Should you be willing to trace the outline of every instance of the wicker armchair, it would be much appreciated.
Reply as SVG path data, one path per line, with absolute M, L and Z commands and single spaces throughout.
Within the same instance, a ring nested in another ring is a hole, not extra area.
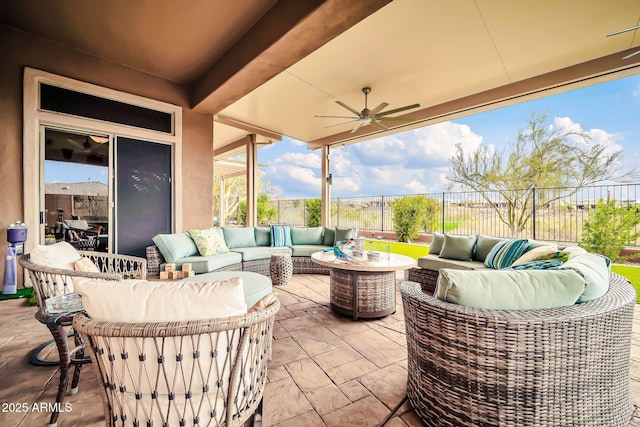
M 84 257 L 88 258 L 100 268 L 101 273 L 94 273 L 51 268 L 31 263 L 30 254 L 24 254 L 18 259 L 19 264 L 26 269 L 31 280 L 39 309 L 35 315 L 36 319 L 47 326 L 52 335 L 58 351 L 60 367 L 60 378 L 55 408 L 51 415 L 49 425 L 55 426 L 70 379 L 71 365 L 75 366 L 69 394 L 77 393 L 81 366 L 90 360 L 84 356 L 84 347 L 81 337 L 73 332 L 71 325 L 75 313 L 65 313 L 49 314 L 46 308 L 46 299 L 57 295 L 71 293 L 71 286 L 73 277 L 84 277 L 107 280 L 122 280 L 124 276 L 145 279 L 146 275 L 146 259 L 123 255 L 118 255 L 88 251 L 79 253 Z M 38 364 L 37 354 L 44 346 L 35 349 L 30 356 L 30 362 Z M 73 337 L 73 344 L 70 343 L 69 337 Z
M 92 356 L 97 364 L 99 379 L 104 386 L 105 415 L 108 425 L 200 426 L 209 425 L 240 426 L 261 410 L 262 397 L 267 378 L 267 361 L 270 357 L 274 317 L 280 306 L 279 300 L 268 307 L 255 313 L 206 320 L 163 323 L 121 323 L 94 321 L 83 313 L 74 318 L 73 326 L 90 344 Z
M 444 302 L 423 293 L 418 282 L 403 282 L 401 286 L 407 335 L 408 361 L 408 398 L 417 413 L 427 426 L 626 426 L 632 416 L 633 402 L 630 386 L 630 343 L 636 294 L 627 280 L 612 273 L 608 294 L 594 301 L 556 309 L 513 311 L 477 309 Z

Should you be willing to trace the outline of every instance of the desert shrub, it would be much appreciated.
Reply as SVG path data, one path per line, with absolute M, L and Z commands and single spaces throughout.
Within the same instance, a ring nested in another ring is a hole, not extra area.
M 394 230 L 400 242 L 409 242 L 418 238 L 421 230 L 425 223 L 425 218 L 428 211 L 429 201 L 423 196 L 409 196 L 398 199 L 392 203 Z
M 321 208 L 322 202 L 320 198 L 316 198 L 312 199 L 306 199 L 304 203 L 305 203 L 306 218 L 306 225 L 309 227 L 316 227 L 321 225 Z
M 597 203 L 595 209 L 583 226 L 583 233 L 581 246 L 588 251 L 598 253 L 608 257 L 614 262 L 626 260 L 620 253 L 625 245 L 636 240 L 640 235 L 640 233 L 635 231 L 635 227 L 640 223 L 640 214 L 635 207 L 616 206 L 615 200 L 611 200 L 607 203 L 600 199 Z
M 266 225 L 271 223 L 276 214 L 276 210 L 270 203 L 270 196 L 265 193 L 258 194 L 257 205 L 257 217 L 258 225 Z M 237 216 L 238 223 L 242 225 L 246 225 L 247 205 L 245 200 L 241 200 L 238 205 Z

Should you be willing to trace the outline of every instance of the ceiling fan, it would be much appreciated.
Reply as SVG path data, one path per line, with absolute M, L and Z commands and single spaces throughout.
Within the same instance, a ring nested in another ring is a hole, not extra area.
M 326 126 L 328 128 L 343 125 L 349 123 L 357 123 L 351 133 L 354 133 L 365 125 L 371 124 L 383 130 L 389 130 L 380 121 L 411 121 L 415 119 L 400 117 L 388 117 L 389 115 L 411 109 L 421 107 L 418 103 L 390 110 L 382 111 L 390 104 L 383 102 L 370 111 L 367 106 L 367 99 L 368 95 L 371 91 L 371 87 L 365 87 L 361 89 L 365 96 L 365 102 L 364 109 L 359 112 L 355 109 L 339 101 L 334 101 L 339 105 L 353 113 L 356 116 L 337 116 L 317 115 L 314 117 L 329 118 L 336 118 L 348 119 L 350 120 L 332 125 Z
M 606 35 L 606 37 L 608 37 L 639 29 L 640 29 L 640 24 L 636 26 L 632 27 L 613 32 Z M 636 55 L 640 54 L 640 50 L 639 50 L 624 57 L 623 58 L 623 59 L 627 59 Z

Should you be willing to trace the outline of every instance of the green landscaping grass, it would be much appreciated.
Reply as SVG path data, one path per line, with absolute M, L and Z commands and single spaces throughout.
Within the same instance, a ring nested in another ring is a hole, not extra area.
M 365 250 L 374 251 L 385 252 L 388 245 L 391 253 L 399 254 L 408 256 L 412 258 L 417 259 L 422 256 L 428 255 L 429 246 L 406 243 L 394 242 L 379 240 L 365 240 Z
M 627 265 L 612 265 L 611 270 L 615 273 L 619 274 L 624 277 L 631 281 L 632 286 L 635 288 L 637 296 L 636 302 L 640 304 L 640 267 Z

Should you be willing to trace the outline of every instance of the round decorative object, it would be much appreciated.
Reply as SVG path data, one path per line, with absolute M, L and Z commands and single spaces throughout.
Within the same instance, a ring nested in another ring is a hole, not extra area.
M 270 261 L 270 272 L 271 280 L 273 285 L 287 285 L 292 278 L 293 270 L 292 260 L 289 254 L 282 253 L 280 254 L 272 254 Z

